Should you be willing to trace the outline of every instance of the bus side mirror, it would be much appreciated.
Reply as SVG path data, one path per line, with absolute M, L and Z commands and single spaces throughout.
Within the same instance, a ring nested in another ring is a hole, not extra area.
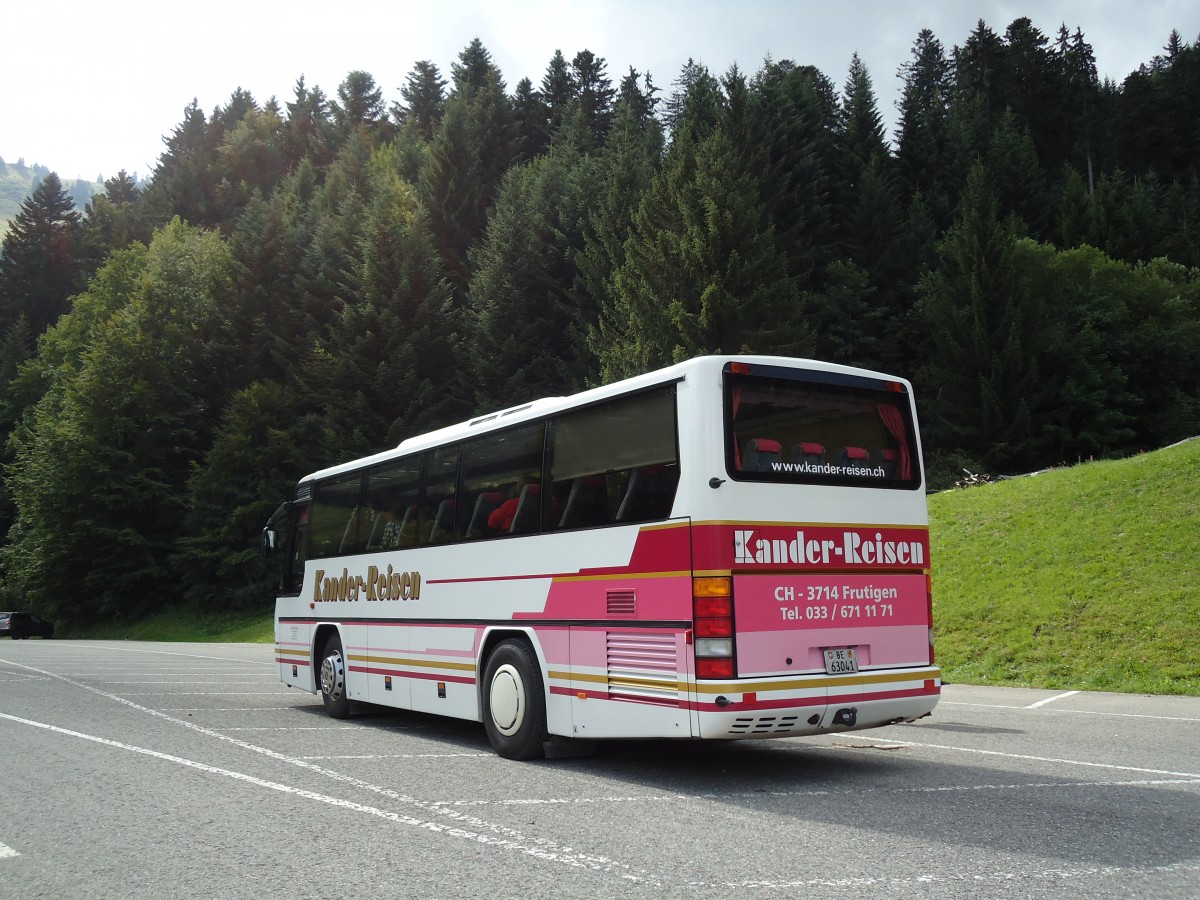
M 287 524 L 291 506 L 290 502 L 282 503 L 268 521 L 262 532 L 261 543 L 261 552 L 263 557 L 268 559 L 275 556 L 282 550 L 283 536 L 282 530 Z

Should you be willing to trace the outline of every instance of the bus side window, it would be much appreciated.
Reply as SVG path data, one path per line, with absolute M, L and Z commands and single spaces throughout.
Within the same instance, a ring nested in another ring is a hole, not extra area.
M 435 545 L 453 541 L 454 517 L 459 464 L 459 447 L 455 445 L 436 449 L 425 454 L 425 475 L 419 508 L 421 516 L 420 543 Z
M 669 517 L 678 483 L 675 394 L 673 386 L 617 398 L 598 405 L 562 415 L 551 421 L 552 448 L 548 476 L 552 498 L 547 528 L 572 529 Z
M 291 559 L 285 563 L 286 569 L 284 580 L 285 592 L 299 593 L 302 588 L 305 564 L 309 556 L 309 522 L 310 506 L 308 502 L 293 504 L 291 520 Z
M 310 545 L 312 558 L 317 558 L 344 555 L 360 552 L 362 547 L 359 537 L 360 529 L 360 504 L 362 489 L 362 476 L 359 472 L 329 479 L 315 485 L 311 513 L 311 526 Z
M 667 517 L 670 513 L 678 480 L 678 466 L 654 465 L 634 469 L 617 515 L 618 521 L 639 521 Z
M 463 443 L 459 476 L 459 496 L 465 506 L 458 511 L 455 540 L 471 540 L 521 533 L 538 533 L 541 529 L 541 511 L 540 492 L 545 440 L 545 425 L 541 421 L 487 434 Z
M 571 481 L 559 523 L 560 528 L 580 528 L 608 524 L 606 479 L 604 475 L 588 475 L 577 477 Z
M 541 498 L 540 486 L 536 484 L 527 484 L 521 489 L 509 532 L 513 534 L 526 534 L 540 531 Z
M 439 503 L 433 518 L 429 539 L 429 544 L 436 544 L 450 542 L 452 534 L 455 506 L 455 499 L 443 499 Z
M 420 477 L 420 457 L 416 456 L 388 463 L 368 472 L 365 500 L 368 522 L 363 528 L 368 531 L 365 548 L 368 552 L 413 546 L 416 542 L 416 509 Z

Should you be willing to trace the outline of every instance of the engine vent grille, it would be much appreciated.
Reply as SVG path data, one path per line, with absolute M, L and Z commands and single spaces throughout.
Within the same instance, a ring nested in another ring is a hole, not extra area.
M 607 591 L 607 611 L 609 615 L 632 616 L 636 614 L 636 593 L 632 591 Z
M 781 716 L 740 717 L 729 726 L 728 735 L 776 735 L 789 733 L 796 729 L 800 723 L 800 716 L 793 715 Z
M 672 633 L 634 633 L 608 632 L 606 641 L 608 693 L 611 698 L 678 706 L 682 702 L 676 636 Z

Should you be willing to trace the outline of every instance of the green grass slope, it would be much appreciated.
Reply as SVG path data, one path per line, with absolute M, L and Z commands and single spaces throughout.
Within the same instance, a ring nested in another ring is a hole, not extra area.
M 264 598 L 264 613 L 234 612 L 224 613 L 199 610 L 192 606 L 173 607 L 137 621 L 108 621 L 88 628 L 79 633 L 66 632 L 63 637 L 109 640 L 204 642 L 238 642 L 242 643 L 269 642 L 274 641 L 273 602 Z
M 1200 695 L 1200 439 L 1120 461 L 1094 462 L 1069 469 L 931 496 L 930 505 L 936 652 L 947 682 L 1148 693 Z

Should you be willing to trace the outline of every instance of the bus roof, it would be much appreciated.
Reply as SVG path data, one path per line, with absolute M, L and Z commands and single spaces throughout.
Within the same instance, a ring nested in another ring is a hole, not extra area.
M 720 373 L 727 362 L 744 362 L 753 365 L 769 365 L 903 381 L 885 373 L 811 359 L 747 354 L 727 354 L 698 357 L 661 369 L 566 396 L 543 398 L 513 407 L 477 416 L 465 421 L 405 439 L 396 447 L 319 470 L 300 479 L 303 483 L 349 472 L 477 435 L 629 393 L 680 381 L 704 372 Z

